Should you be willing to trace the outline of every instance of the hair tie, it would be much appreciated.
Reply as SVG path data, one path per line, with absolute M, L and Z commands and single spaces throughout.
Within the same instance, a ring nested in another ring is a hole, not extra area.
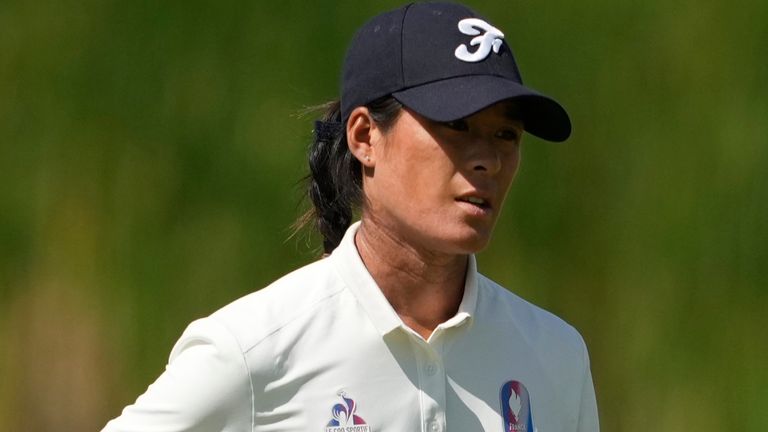
M 326 121 L 316 120 L 315 123 L 314 133 L 317 141 L 332 141 L 338 138 L 343 129 L 341 122 L 331 121 Z

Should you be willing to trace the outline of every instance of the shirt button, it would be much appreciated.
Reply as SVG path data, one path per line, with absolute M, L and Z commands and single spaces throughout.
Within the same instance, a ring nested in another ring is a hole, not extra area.
M 435 432 L 439 431 L 439 424 L 436 422 L 432 422 L 430 426 L 431 431 Z
M 437 370 L 437 367 L 433 364 L 429 363 L 425 368 L 427 375 L 431 376 L 435 374 Z M 433 428 L 437 426 L 434 422 L 433 424 Z

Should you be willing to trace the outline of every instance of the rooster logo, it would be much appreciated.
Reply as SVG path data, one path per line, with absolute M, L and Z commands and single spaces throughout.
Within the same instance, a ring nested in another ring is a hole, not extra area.
M 348 426 L 358 426 L 353 431 L 360 432 L 371 432 L 366 423 L 360 416 L 356 415 L 357 406 L 355 401 L 347 395 L 344 391 L 339 391 L 338 396 L 342 399 L 343 403 L 338 403 L 332 407 L 332 418 L 327 425 L 326 432 L 346 431 Z

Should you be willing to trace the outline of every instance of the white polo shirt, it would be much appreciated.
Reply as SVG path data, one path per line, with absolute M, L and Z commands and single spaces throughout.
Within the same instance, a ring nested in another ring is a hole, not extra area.
M 445 431 L 460 432 L 489 431 L 590 432 L 598 430 L 597 411 L 586 346 L 577 331 L 557 317 L 525 301 L 478 273 L 474 256 L 470 260 L 463 299 L 456 316 L 437 327 L 427 342 L 404 324 L 382 294 L 357 253 L 353 237 L 360 223 L 351 226 L 338 248 L 330 256 L 291 273 L 263 289 L 231 303 L 210 316 L 191 323 L 173 349 L 165 372 L 119 417 L 108 423 L 103 431 L 201 431 L 432 432 Z

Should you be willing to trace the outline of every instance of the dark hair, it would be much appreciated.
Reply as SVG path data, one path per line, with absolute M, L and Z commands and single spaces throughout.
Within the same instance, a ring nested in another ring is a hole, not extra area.
M 320 120 L 315 123 L 314 139 L 308 151 L 309 173 L 305 178 L 308 196 L 313 206 L 296 221 L 295 226 L 297 230 L 312 224 L 323 237 L 323 253 L 328 254 L 338 246 L 347 228 L 351 225 L 354 213 L 362 204 L 362 166 L 349 150 L 346 137 L 346 128 L 341 117 L 340 101 L 333 101 L 320 106 L 326 110 Z M 392 126 L 400 113 L 402 106 L 397 100 L 390 96 L 385 96 L 366 105 L 375 123 L 385 131 Z

